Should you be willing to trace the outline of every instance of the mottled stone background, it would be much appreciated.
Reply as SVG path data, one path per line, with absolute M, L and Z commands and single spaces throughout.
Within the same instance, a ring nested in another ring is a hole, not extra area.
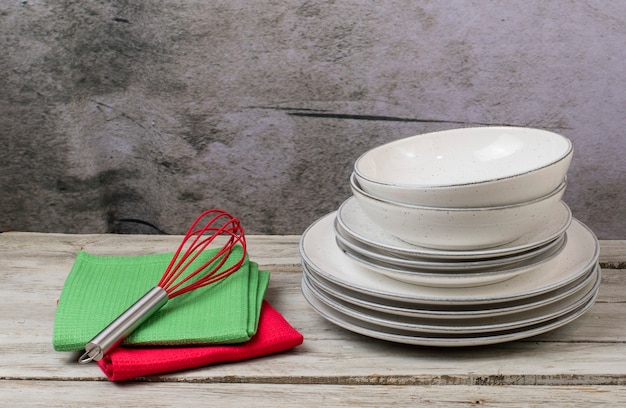
M 626 1 L 533 0 L 505 1 L 355 1 L 57 0 L 1 0 L 0 11 L 0 230 L 82 233 L 181 233 L 201 210 L 218 206 L 240 216 L 249 233 L 298 234 L 317 218 L 337 208 L 349 195 L 348 177 L 354 160 L 365 150 L 385 142 L 420 133 L 457 127 L 493 124 L 531 126 L 560 132 L 573 140 L 575 152 L 565 199 L 575 215 L 604 239 L 626 239 L 626 161 Z

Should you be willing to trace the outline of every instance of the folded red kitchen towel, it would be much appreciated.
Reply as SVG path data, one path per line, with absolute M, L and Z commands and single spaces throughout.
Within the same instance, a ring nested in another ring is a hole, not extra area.
M 97 363 L 108 378 L 113 381 L 120 381 L 138 377 L 188 369 L 216 363 L 239 361 L 271 354 L 287 350 L 300 345 L 303 341 L 303 336 L 290 325 L 279 312 L 274 309 L 267 301 L 263 300 L 260 314 L 258 330 L 250 340 L 244 343 L 237 344 L 185 347 L 143 348 L 118 347 Z

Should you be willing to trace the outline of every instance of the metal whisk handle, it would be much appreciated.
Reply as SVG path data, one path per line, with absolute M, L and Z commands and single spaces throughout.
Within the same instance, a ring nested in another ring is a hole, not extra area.
M 168 302 L 168 294 L 163 288 L 156 286 L 138 300 L 120 316 L 111 323 L 90 341 L 85 345 L 85 353 L 79 358 L 78 362 L 84 364 L 94 361 L 100 360 L 110 351 L 118 345 L 136 328 Z

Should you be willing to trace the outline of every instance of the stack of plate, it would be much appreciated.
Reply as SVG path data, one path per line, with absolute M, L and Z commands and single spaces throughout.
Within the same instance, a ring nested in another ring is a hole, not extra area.
M 367 336 L 401 343 L 437 346 L 466 346 L 492 344 L 520 339 L 543 333 L 565 325 L 585 313 L 595 301 L 600 283 L 599 243 L 592 231 L 573 217 L 567 205 L 561 201 L 548 223 L 521 236 L 514 241 L 494 247 L 463 250 L 422 247 L 399 239 L 368 218 L 354 197 L 350 197 L 335 211 L 314 222 L 302 235 L 300 246 L 303 267 L 302 292 L 313 309 L 326 319 L 344 328 Z

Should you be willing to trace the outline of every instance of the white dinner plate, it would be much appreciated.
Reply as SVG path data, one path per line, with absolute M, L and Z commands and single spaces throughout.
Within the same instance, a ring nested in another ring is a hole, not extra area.
M 553 240 L 547 243 L 532 249 L 511 255 L 484 259 L 452 260 L 415 257 L 409 257 L 377 248 L 351 238 L 342 228 L 336 220 L 334 224 L 336 237 L 339 245 L 345 252 L 366 258 L 375 263 L 380 262 L 402 268 L 449 272 L 456 271 L 460 272 L 483 271 L 490 269 L 501 268 L 515 264 L 519 265 L 523 262 L 530 262 L 547 251 L 551 251 L 565 244 L 567 234 L 563 233 Z
M 600 285 L 600 274 L 598 268 L 594 274 L 595 279 L 569 296 L 542 307 L 511 314 L 484 318 L 456 319 L 416 318 L 363 308 L 344 302 L 321 290 L 310 283 L 306 275 L 302 276 L 302 285 L 306 287 L 310 295 L 315 297 L 326 306 L 354 319 L 389 328 L 422 333 L 461 334 L 473 334 L 513 330 L 535 325 L 558 318 L 580 308 L 594 297 Z
M 586 303 L 574 310 L 564 315 L 545 322 L 523 328 L 499 332 L 471 334 L 433 334 L 394 329 L 355 319 L 325 305 L 309 292 L 306 286 L 302 286 L 302 293 L 311 306 L 324 318 L 330 322 L 350 331 L 373 338 L 394 342 L 415 345 L 443 347 L 456 347 L 479 346 L 514 341 L 542 334 L 563 326 L 582 316 L 594 303 L 597 293 Z
M 300 251 L 304 265 L 326 279 L 338 285 L 357 291 L 380 297 L 409 302 L 440 304 L 481 304 L 511 301 L 538 295 L 560 288 L 576 280 L 594 267 L 599 255 L 599 244 L 594 234 L 578 220 L 573 221 L 567 231 L 568 237 L 567 244 L 558 255 L 544 263 L 540 268 L 494 284 L 467 288 L 455 287 L 433 287 L 408 284 L 371 271 L 350 259 L 336 244 L 333 224 L 336 211 L 319 219 L 307 228 L 300 239 Z
M 465 306 L 461 305 L 450 305 L 436 306 L 427 304 L 409 303 L 371 296 L 342 287 L 328 281 L 311 271 L 303 264 L 303 276 L 318 290 L 326 293 L 336 298 L 359 307 L 401 316 L 437 319 L 472 319 L 499 316 L 526 311 L 545 306 L 565 298 L 579 291 L 591 282 L 597 279 L 600 269 L 599 264 L 590 272 L 570 284 L 556 290 L 537 296 L 510 302 L 494 304 Z
M 562 200 L 547 224 L 540 229 L 534 230 L 507 244 L 491 248 L 476 250 L 443 250 L 421 247 L 406 242 L 390 234 L 370 220 L 362 210 L 354 197 L 350 197 L 337 209 L 337 221 L 339 228 L 352 238 L 369 246 L 404 256 L 413 257 L 441 259 L 485 259 L 513 255 L 539 247 L 552 241 L 565 232 L 572 220 L 571 210 Z
M 538 268 L 561 252 L 565 246 L 567 234 L 563 234 L 561 246 L 552 246 L 549 251 L 545 251 L 533 258 L 508 265 L 485 268 L 481 270 L 468 270 L 454 271 L 438 270 L 434 271 L 426 269 L 404 267 L 386 263 L 378 260 L 369 258 L 344 247 L 344 243 L 337 236 L 337 245 L 345 254 L 356 262 L 376 273 L 382 274 L 394 279 L 413 284 L 442 287 L 467 287 L 485 285 L 503 281 L 524 273 L 530 272 Z

